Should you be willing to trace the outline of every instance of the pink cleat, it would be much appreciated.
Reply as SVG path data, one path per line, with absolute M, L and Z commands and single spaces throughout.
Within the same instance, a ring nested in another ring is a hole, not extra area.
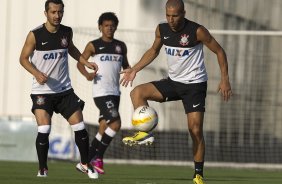
M 103 167 L 103 160 L 99 158 L 97 158 L 93 161 L 91 161 L 91 164 L 99 174 L 104 174 L 105 173 Z

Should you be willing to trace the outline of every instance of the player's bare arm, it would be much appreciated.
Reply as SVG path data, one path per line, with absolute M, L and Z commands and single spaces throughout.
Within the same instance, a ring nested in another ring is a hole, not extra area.
M 30 55 L 32 54 L 35 49 L 35 43 L 36 43 L 34 34 L 32 32 L 28 32 L 30 33 L 28 34 L 25 42 L 21 52 L 20 59 L 20 64 L 30 73 L 34 76 L 38 83 L 42 85 L 47 82 L 48 78 L 48 76 L 37 69 L 33 66 L 29 60 Z
M 85 67 L 84 65 L 79 62 L 77 63 L 77 67 L 80 72 L 88 81 L 92 81 L 96 75 L 96 72 L 88 72 Z M 92 43 L 90 41 L 86 46 L 82 54 L 83 57 L 87 60 L 92 56 L 95 54 L 95 49 Z
M 209 32 L 207 29 L 202 26 L 198 28 L 197 33 L 197 39 L 203 43 L 206 46 L 213 52 L 217 55 L 218 63 L 220 68 L 221 74 L 221 80 L 218 87 L 218 92 L 220 92 L 223 97 L 224 101 L 228 101 L 229 99 L 232 95 L 231 84 L 230 86 L 228 71 L 228 64 L 226 55 L 224 50 L 213 37 Z
M 98 65 L 96 63 L 92 62 L 88 62 L 83 56 L 77 48 L 73 43 L 74 42 L 70 41 L 68 49 L 69 54 L 76 60 L 82 64 L 90 69 L 94 70 L 95 74 L 96 73 L 98 69 Z
M 125 46 L 124 56 L 122 64 L 122 68 L 123 70 L 131 68 L 131 66 L 129 64 L 127 54 L 127 47 Z
M 120 83 L 121 85 L 127 87 L 129 83 L 131 87 L 132 85 L 132 83 L 137 73 L 138 72 L 151 63 L 159 54 L 161 48 L 163 44 L 162 45 L 161 38 L 159 29 L 159 25 L 156 29 L 155 34 L 155 39 L 151 48 L 146 51 L 138 63 L 133 66 L 132 68 L 126 69 L 121 72 L 121 74 L 124 74 L 121 80 L 120 79 Z

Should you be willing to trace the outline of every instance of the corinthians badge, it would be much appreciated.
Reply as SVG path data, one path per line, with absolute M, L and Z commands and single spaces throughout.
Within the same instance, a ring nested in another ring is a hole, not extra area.
M 42 105 L 45 104 L 45 97 L 41 96 L 37 96 L 37 98 L 36 102 L 38 105 Z
M 115 52 L 120 54 L 122 50 L 120 45 L 116 45 L 115 50 Z
M 63 37 L 62 39 L 61 37 L 61 46 L 63 47 L 67 47 L 68 46 L 68 42 L 67 37 Z
M 181 40 L 178 42 L 183 46 L 187 46 L 189 43 L 189 39 L 188 41 L 189 35 L 184 34 L 182 35 L 181 36 Z

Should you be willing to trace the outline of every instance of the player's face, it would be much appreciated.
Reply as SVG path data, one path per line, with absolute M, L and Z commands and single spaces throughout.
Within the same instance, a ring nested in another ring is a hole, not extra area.
M 166 18 L 168 23 L 170 27 L 173 31 L 177 31 L 181 29 L 183 25 L 184 21 L 185 11 L 184 11 L 177 7 L 167 7 L 166 10 Z
M 45 16 L 47 17 L 47 21 L 53 26 L 57 26 L 61 23 L 64 11 L 62 4 L 59 4 L 49 3 L 49 8 L 47 12 L 45 10 Z
M 114 33 L 115 33 L 117 27 L 116 26 L 114 22 L 110 20 L 107 20 L 103 21 L 102 25 L 99 26 L 100 31 L 102 32 L 102 36 L 106 38 L 112 39 L 114 37 Z

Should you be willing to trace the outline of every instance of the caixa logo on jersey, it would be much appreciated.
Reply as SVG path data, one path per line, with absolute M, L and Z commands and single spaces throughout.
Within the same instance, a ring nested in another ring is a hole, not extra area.
M 63 51 L 61 52 L 52 52 L 44 54 L 43 57 L 44 60 L 51 60 L 58 59 L 58 60 L 62 58 L 66 58 L 68 56 L 68 52 L 67 51 Z
M 114 55 L 102 55 L 100 58 L 101 61 L 111 61 L 122 62 L 123 57 L 122 56 Z
M 189 51 L 184 49 L 167 48 L 165 48 L 165 51 L 167 55 L 174 56 L 178 56 L 182 57 L 183 56 L 187 56 L 189 55 Z

